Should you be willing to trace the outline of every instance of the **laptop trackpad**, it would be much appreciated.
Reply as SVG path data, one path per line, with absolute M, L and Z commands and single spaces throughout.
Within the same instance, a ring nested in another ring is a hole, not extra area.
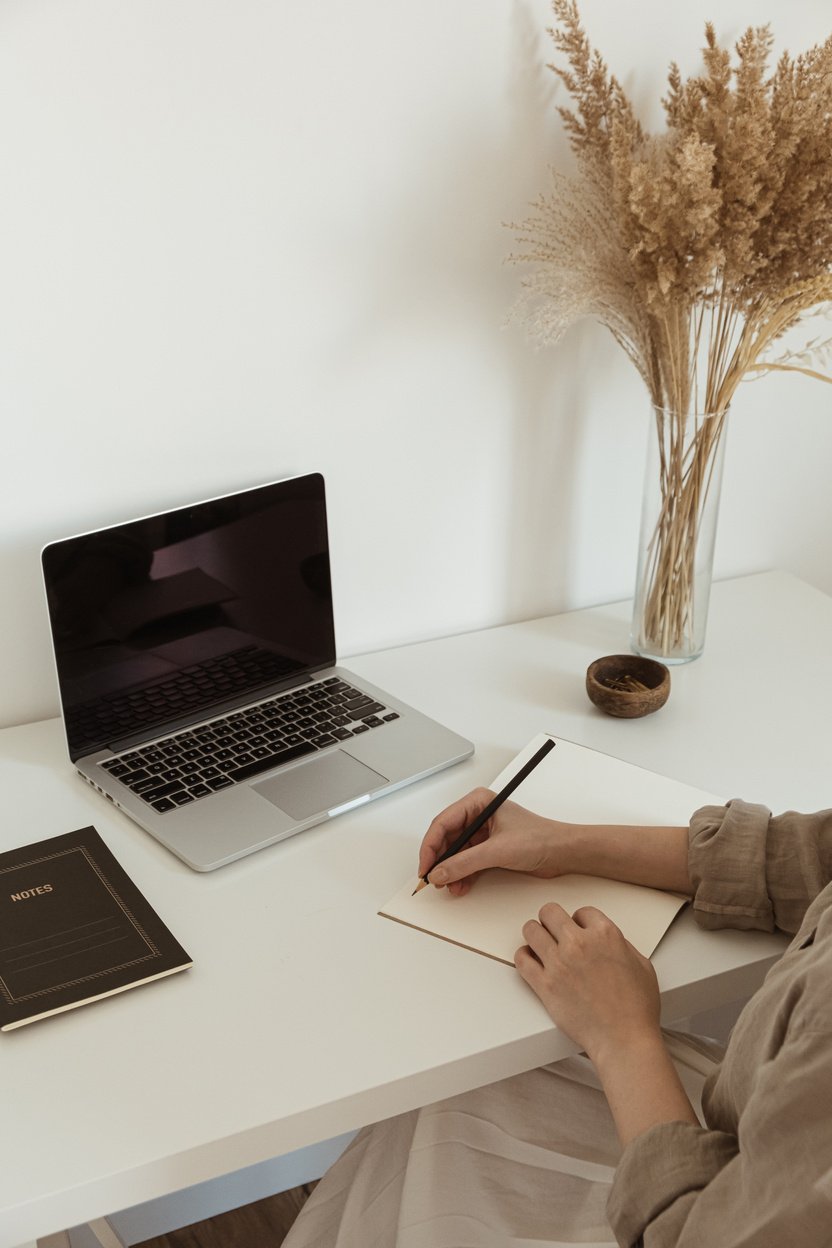
M 326 811 L 378 788 L 388 779 L 340 750 L 316 760 L 300 764 L 287 771 L 252 787 L 258 792 L 295 819 L 302 819 Z

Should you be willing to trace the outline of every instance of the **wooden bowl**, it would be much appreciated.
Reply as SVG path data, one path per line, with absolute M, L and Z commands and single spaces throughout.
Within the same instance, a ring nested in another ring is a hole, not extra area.
M 610 715 L 625 718 L 641 717 L 659 709 L 666 703 L 670 690 L 670 672 L 664 664 L 654 660 L 631 654 L 603 656 L 594 661 L 586 671 L 586 689 L 589 698 L 599 709 Z

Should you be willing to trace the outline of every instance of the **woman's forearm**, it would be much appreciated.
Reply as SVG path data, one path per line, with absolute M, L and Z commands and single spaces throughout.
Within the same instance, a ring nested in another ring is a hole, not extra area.
M 668 1122 L 685 1122 L 697 1125 L 698 1119 L 680 1080 L 660 1033 L 656 1031 L 648 1034 L 634 1043 L 612 1047 L 603 1054 L 591 1055 L 598 1071 L 615 1123 L 622 1147 L 651 1127 Z
M 662 827 L 627 825 L 596 825 L 562 824 L 564 843 L 571 871 L 624 881 L 691 895 L 693 891 L 688 871 L 688 827 Z

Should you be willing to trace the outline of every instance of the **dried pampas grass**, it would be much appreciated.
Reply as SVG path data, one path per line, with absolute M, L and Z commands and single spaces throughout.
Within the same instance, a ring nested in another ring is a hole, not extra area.
M 646 135 L 619 83 L 587 41 L 574 0 L 552 0 L 558 25 L 549 32 L 568 67 L 551 66 L 573 97 L 575 109 L 559 109 L 578 164 L 574 175 L 552 171 L 550 188 L 533 204 L 533 214 L 513 227 L 523 248 L 510 259 L 531 268 L 523 280 L 522 313 L 536 339 L 552 344 L 577 320 L 589 315 L 607 326 L 638 368 L 657 407 L 714 412 L 726 409 L 739 382 L 751 371 L 791 368 L 817 376 L 805 363 L 805 347 L 769 360 L 770 346 L 811 313 L 832 301 L 832 38 L 794 59 L 784 53 L 771 76 L 766 74 L 772 41 L 769 27 L 749 28 L 736 45 L 736 64 L 707 24 L 703 74 L 684 80 L 672 64 L 664 104 L 668 127 L 659 135 Z
M 527 267 L 517 311 L 536 340 L 552 345 L 578 320 L 590 316 L 607 327 L 639 371 L 656 409 L 670 411 L 680 426 L 677 462 L 665 462 L 662 489 L 667 501 L 654 535 L 652 605 L 648 605 L 645 647 L 670 649 L 682 646 L 692 610 L 691 553 L 714 453 L 739 382 L 772 371 L 795 371 L 830 382 L 817 365 L 827 365 L 832 337 L 773 353 L 786 333 L 815 313 L 832 308 L 832 38 L 795 58 L 785 53 L 770 72 L 772 37 L 768 26 L 747 29 L 731 52 L 718 44 L 712 24 L 706 24 L 703 72 L 687 79 L 671 64 L 664 106 L 667 128 L 657 136 L 645 133 L 619 82 L 589 43 L 574 0 L 552 0 L 557 25 L 549 32 L 564 63 L 551 66 L 570 94 L 575 107 L 559 109 L 578 167 L 572 175 L 551 171 L 549 188 L 534 202 L 529 218 L 513 226 L 520 248 L 510 259 Z M 680 431 L 694 413 L 711 415 L 692 440 Z

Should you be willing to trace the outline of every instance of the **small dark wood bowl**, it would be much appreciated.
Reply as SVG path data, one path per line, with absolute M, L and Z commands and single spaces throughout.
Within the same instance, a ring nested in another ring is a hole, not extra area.
M 664 664 L 654 660 L 631 654 L 603 656 L 594 661 L 586 671 L 586 691 L 593 704 L 609 715 L 625 718 L 641 717 L 659 709 L 666 703 L 670 690 L 670 672 Z

